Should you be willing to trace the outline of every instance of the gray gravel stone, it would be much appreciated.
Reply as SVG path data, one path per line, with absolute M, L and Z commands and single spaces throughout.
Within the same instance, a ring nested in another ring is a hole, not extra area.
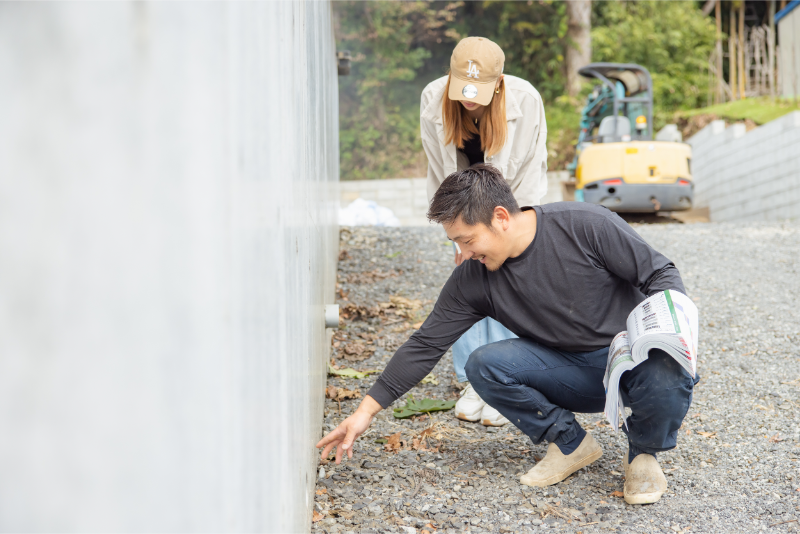
M 546 453 L 547 443 L 534 445 L 511 425 L 488 431 L 481 425 L 457 421 L 450 412 L 434 414 L 431 418 L 396 420 L 389 409 L 379 413 L 367 434 L 356 443 L 354 458 L 337 467 L 327 463 L 316 487 L 328 492 L 314 497 L 327 518 L 312 525 L 312 532 L 332 531 L 330 519 L 345 532 L 413 532 L 432 524 L 439 532 L 602 532 L 614 527 L 619 532 L 714 532 L 800 532 L 797 522 L 781 523 L 798 517 L 800 435 L 800 226 L 796 223 L 698 224 L 633 225 L 637 232 L 678 265 L 690 297 L 695 300 L 701 315 L 699 373 L 702 377 L 678 438 L 678 449 L 658 454 L 670 488 L 658 504 L 631 507 L 611 494 L 623 488 L 621 457 L 627 445 L 623 434 L 611 432 L 600 413 L 577 416 L 605 450 L 602 459 L 549 489 L 520 486 L 518 478 Z M 338 304 L 371 308 L 396 296 L 422 302 L 411 318 L 391 314 L 347 319 L 336 333 L 347 336 L 333 352 L 336 364 L 362 369 L 380 370 L 428 311 L 453 268 L 452 249 L 440 228 L 343 228 L 341 249 L 347 251 L 339 265 Z M 420 384 L 410 392 L 417 398 L 456 399 L 458 394 L 449 351 L 433 372 L 439 384 Z M 433 422 L 450 433 L 430 446 L 439 452 L 406 449 L 390 453 L 374 440 L 400 432 L 407 445 Z M 359 400 L 337 401 L 327 399 L 321 429 L 333 428 L 357 407 Z M 359 338 L 377 349 L 366 359 L 353 363 L 339 357 L 346 346 Z M 328 384 L 365 393 L 377 376 L 359 380 L 329 377 Z M 574 511 L 570 523 L 546 512 L 550 506 L 565 515 Z M 332 514 L 349 506 L 356 515 Z

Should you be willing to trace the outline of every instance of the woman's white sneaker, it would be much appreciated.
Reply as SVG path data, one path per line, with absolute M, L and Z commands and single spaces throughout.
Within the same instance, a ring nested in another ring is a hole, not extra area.
M 470 383 L 466 387 L 461 393 L 461 397 L 457 402 L 455 406 L 455 413 L 456 417 L 463 420 L 475 422 L 481 419 L 483 410 L 486 404 L 473 389 Z
M 486 426 L 502 426 L 510 422 L 509 420 L 488 404 L 485 404 L 481 412 L 480 417 L 482 424 Z

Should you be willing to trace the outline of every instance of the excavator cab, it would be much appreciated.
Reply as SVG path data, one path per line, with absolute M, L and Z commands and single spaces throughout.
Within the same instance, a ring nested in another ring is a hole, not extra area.
M 575 178 L 575 200 L 599 204 L 618 212 L 645 212 L 686 210 L 692 207 L 693 187 L 690 173 L 691 147 L 683 143 L 675 128 L 664 128 L 653 141 L 653 108 L 652 79 L 648 70 L 640 65 L 616 63 L 593 63 L 579 70 L 582 76 L 598 80 L 583 109 L 576 158 L 567 168 Z

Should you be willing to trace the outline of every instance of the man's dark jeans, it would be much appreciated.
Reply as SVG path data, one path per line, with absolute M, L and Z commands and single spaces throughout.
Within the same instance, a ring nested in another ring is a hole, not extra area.
M 587 353 L 573 353 L 543 346 L 529 339 L 519 338 L 492 343 L 479 348 L 471 354 L 466 366 L 466 373 L 473 387 L 483 400 L 496 409 L 537 444 L 544 439 L 557 444 L 566 455 L 574 451 L 585 433 L 575 418 L 573 412 L 596 413 L 604 411 L 605 395 L 603 380 L 609 348 Z M 650 350 L 648 360 L 622 375 L 620 385 L 623 403 L 633 411 L 628 420 L 628 429 L 622 428 L 628 436 L 632 458 L 643 452 L 652 454 L 674 448 L 678 431 L 691 403 L 693 387 L 696 382 L 675 360 L 661 350 Z

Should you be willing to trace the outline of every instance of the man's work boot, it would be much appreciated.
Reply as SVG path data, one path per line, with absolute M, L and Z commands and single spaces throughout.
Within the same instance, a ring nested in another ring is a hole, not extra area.
M 667 482 L 662 470 L 656 459 L 653 455 L 645 453 L 638 454 L 632 462 L 628 463 L 629 454 L 627 451 L 624 458 L 625 469 L 624 500 L 629 504 L 647 504 L 657 502 L 665 492 L 667 488 Z
M 535 487 L 544 487 L 560 482 L 576 471 L 594 462 L 602 456 L 602 450 L 591 434 L 587 433 L 576 450 L 565 456 L 555 443 L 550 443 L 546 456 L 524 475 L 519 479 L 522 484 Z

